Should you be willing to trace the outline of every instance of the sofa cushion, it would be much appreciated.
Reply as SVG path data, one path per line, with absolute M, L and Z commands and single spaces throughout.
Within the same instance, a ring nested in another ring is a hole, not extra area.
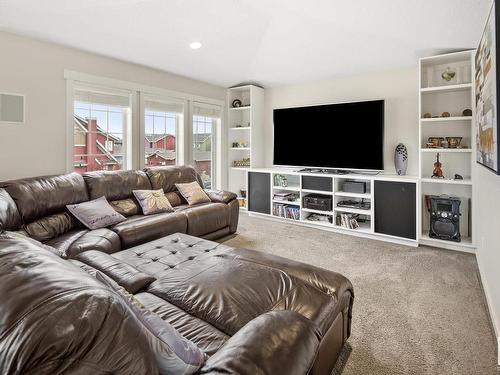
M 135 198 L 129 198 L 125 199 L 111 201 L 109 202 L 113 209 L 123 216 L 127 217 L 139 214 L 141 213 L 141 208 L 139 204 Z
M 129 292 L 134 294 L 145 288 L 155 280 L 153 276 L 143 273 L 131 265 L 116 258 L 102 252 L 94 250 L 90 250 L 81 253 L 75 256 L 75 259 L 80 261 L 100 271 L 109 277 Z
M 146 216 L 140 215 L 130 217 L 125 221 L 109 228 L 118 234 L 121 240 L 122 247 L 124 249 L 166 236 L 173 233 L 186 233 L 187 227 L 187 218 L 182 213 L 163 213 Z
M 146 190 L 151 189 L 151 185 L 147 175 L 143 171 L 137 170 L 128 170 L 124 171 L 96 171 L 83 174 L 83 177 L 87 186 L 90 199 L 95 199 L 104 196 L 110 201 L 125 199 L 133 197 L 132 190 Z
M 95 278 L 119 293 L 129 308 L 132 314 L 143 328 L 143 332 L 149 342 L 151 350 L 154 354 L 160 374 L 182 374 L 186 375 L 193 374 L 204 364 L 207 358 L 206 354 L 192 342 L 185 338 L 171 325 L 156 314 L 148 309 L 133 295 L 98 271 Z
M 190 205 L 195 205 L 203 203 L 210 202 L 210 199 L 201 187 L 198 182 L 194 181 L 195 182 L 175 184 L 180 193 L 188 203 Z
M 18 230 L 22 225 L 22 221 L 15 203 L 6 190 L 0 187 L 0 229 L 7 230 Z
M 194 343 L 208 355 L 211 356 L 219 350 L 230 337 L 210 324 L 185 312 L 176 306 L 150 293 L 142 292 L 135 296 L 144 306 L 158 315 L 173 326 L 180 334 Z
M 181 212 L 187 217 L 187 234 L 195 236 L 202 236 L 226 227 L 229 225 L 229 210 L 227 204 L 217 203 L 208 203 L 194 206 L 182 206 L 176 207 L 176 211 Z
M 145 171 L 151 183 L 153 189 L 163 189 L 165 193 L 167 193 L 178 190 L 175 186 L 176 183 L 187 183 L 197 181 L 203 188 L 203 183 L 200 177 L 192 167 L 180 166 L 167 166 L 165 167 L 149 167 L 145 169 Z
M 70 212 L 84 225 L 91 230 L 107 227 L 121 222 L 127 220 L 124 216 L 115 211 L 108 202 L 104 196 L 94 200 L 66 206 Z
M 24 223 L 30 223 L 39 218 L 63 211 L 66 211 L 66 205 L 79 203 L 88 200 L 87 188 L 81 175 L 74 173 L 70 174 L 29 178 L 5 182 L 0 185 L 5 188 L 16 204 L 22 219 Z
M 165 195 L 162 189 L 156 190 L 134 190 L 133 193 L 140 205 L 144 215 L 147 215 L 164 212 L 173 212 L 174 210 L 168 199 Z
M 79 254 L 88 250 L 97 250 L 106 253 L 113 253 L 121 250 L 121 244 L 119 236 L 114 232 L 105 228 L 90 231 L 87 229 L 80 229 L 71 231 L 49 241 L 46 244 L 58 250 L 62 257 L 67 258 L 72 258 Z
M 136 321 L 130 317 L 128 308 L 119 295 L 77 267 L 46 250 L 27 241 L 0 238 L 0 294 L 2 298 L 0 305 L 0 374 L 92 374 L 153 375 L 158 373 L 146 339 Z
M 45 242 L 64 234 L 81 226 L 81 224 L 68 212 L 62 212 L 40 218 L 31 223 L 26 225 L 24 229 L 30 237 L 42 242 Z

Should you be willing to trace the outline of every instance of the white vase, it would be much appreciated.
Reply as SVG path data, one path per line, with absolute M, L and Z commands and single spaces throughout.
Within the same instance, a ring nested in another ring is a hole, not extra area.
M 407 149 L 405 145 L 401 143 L 399 143 L 396 148 L 395 151 L 394 160 L 396 172 L 399 175 L 406 175 L 408 160 L 408 153 Z

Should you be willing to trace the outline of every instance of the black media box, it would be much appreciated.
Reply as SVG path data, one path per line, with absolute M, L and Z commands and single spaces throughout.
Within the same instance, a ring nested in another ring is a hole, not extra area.
M 319 195 L 315 194 L 310 194 L 312 195 L 308 195 L 303 198 L 303 207 L 305 208 L 323 211 L 331 211 L 332 209 L 332 197 L 330 196 Z
M 366 193 L 366 184 L 365 182 L 355 181 L 345 181 L 343 184 L 343 192 L 356 193 L 362 194 Z

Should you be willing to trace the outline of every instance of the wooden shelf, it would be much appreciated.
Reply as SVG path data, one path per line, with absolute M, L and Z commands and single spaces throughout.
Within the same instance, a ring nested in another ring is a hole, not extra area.
M 426 153 L 471 153 L 473 149 L 467 148 L 423 148 L 422 147 L 421 152 Z
M 466 84 L 462 84 L 443 86 L 438 86 L 434 87 L 422 88 L 420 90 L 422 94 L 431 93 L 435 93 L 452 92 L 470 90 L 472 87 L 472 83 L 464 83 Z
M 273 186 L 273 189 L 278 190 L 290 191 L 294 191 L 298 192 L 300 191 L 300 187 L 289 186 L 285 187 L 277 186 Z
M 335 207 L 334 210 L 336 212 L 345 213 L 349 213 L 365 215 L 371 216 L 372 211 L 370 209 L 364 210 L 366 209 L 360 209 L 345 207 Z
M 333 215 L 333 211 L 326 211 L 311 209 L 302 207 L 304 208 L 300 209 L 305 212 L 318 214 L 327 215 Z
M 419 120 L 423 123 L 436 122 L 441 122 L 460 121 L 470 121 L 472 120 L 472 116 L 456 116 L 452 117 L 448 117 L 428 118 L 422 118 Z
M 298 201 L 289 201 L 279 200 L 273 199 L 272 201 L 273 203 L 284 204 L 298 206 L 300 206 L 300 200 Z
M 247 151 L 252 149 L 249 147 L 231 147 L 231 150 L 242 150 L 242 151 L 246 150 Z
M 248 106 L 234 107 L 229 108 L 230 111 L 237 111 L 242 110 L 251 109 L 251 107 L 249 104 Z
M 246 126 L 244 127 L 232 127 L 229 129 L 234 130 L 250 130 L 251 128 L 251 126 Z
M 231 167 L 232 170 L 235 170 L 246 171 L 252 167 L 247 166 L 249 167 Z
M 319 190 L 303 189 L 302 188 L 302 193 L 306 193 L 308 194 L 310 193 L 315 194 L 332 195 L 333 195 L 333 192 L 323 191 Z
M 470 179 L 458 180 L 445 179 L 431 178 L 422 178 L 421 181 L 425 183 L 429 183 L 446 184 L 466 185 L 471 185 L 472 183 Z
M 334 193 L 335 196 L 348 197 L 364 199 L 370 199 L 371 197 L 371 193 L 354 193 L 339 191 L 338 191 Z
M 362 222 L 364 223 L 358 223 L 359 227 L 359 228 L 354 229 L 348 228 L 338 225 L 333 226 L 335 227 L 335 228 L 347 231 L 354 231 L 368 233 L 372 233 L 371 227 L 371 223 L 369 222 Z

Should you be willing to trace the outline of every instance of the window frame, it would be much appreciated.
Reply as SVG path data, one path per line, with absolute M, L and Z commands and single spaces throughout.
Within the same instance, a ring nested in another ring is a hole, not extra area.
M 227 177 L 222 175 L 221 162 L 227 158 L 221 146 L 225 140 L 224 135 L 226 101 L 222 99 L 211 98 L 157 87 L 144 84 L 88 74 L 65 69 L 64 76 L 66 83 L 66 169 L 67 173 L 74 172 L 73 157 L 74 141 L 73 112 L 74 92 L 75 86 L 85 85 L 98 86 L 104 89 L 131 91 L 130 106 L 131 113 L 130 117 L 131 121 L 127 130 L 126 154 L 129 161 L 125 169 L 142 169 L 144 165 L 144 129 L 143 96 L 149 95 L 182 101 L 184 108 L 183 124 L 178 124 L 179 129 L 176 138 L 176 152 L 177 164 L 181 165 L 193 163 L 190 130 L 192 126 L 192 112 L 193 103 L 202 103 L 221 107 L 220 121 L 218 121 L 216 139 L 217 147 L 215 147 L 217 164 L 213 166 L 216 177 L 214 188 L 222 188 L 222 182 Z

